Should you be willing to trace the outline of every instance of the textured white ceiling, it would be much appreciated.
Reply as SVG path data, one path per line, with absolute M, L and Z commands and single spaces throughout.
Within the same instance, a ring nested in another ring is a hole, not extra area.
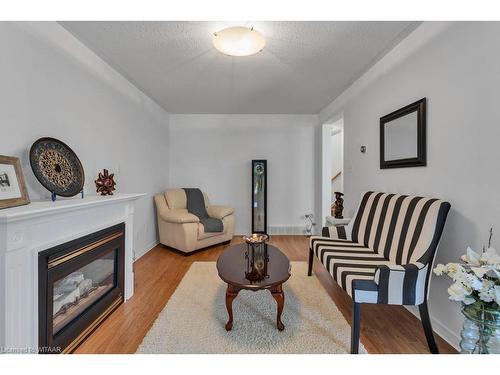
M 317 113 L 335 98 L 376 61 L 416 27 L 418 22 L 256 22 L 252 23 L 210 22 L 59 22 L 69 31 L 168 111 L 172 113 L 249 113 L 310 114 Z M 264 50 L 256 55 L 248 57 L 231 57 L 223 55 L 212 47 L 212 32 L 235 24 L 253 26 L 265 36 L 267 44 Z

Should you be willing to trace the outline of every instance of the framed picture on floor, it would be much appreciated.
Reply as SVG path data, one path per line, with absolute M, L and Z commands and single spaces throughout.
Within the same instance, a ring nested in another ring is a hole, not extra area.
M 0 155 L 0 209 L 28 204 L 30 202 L 23 175 L 19 158 Z

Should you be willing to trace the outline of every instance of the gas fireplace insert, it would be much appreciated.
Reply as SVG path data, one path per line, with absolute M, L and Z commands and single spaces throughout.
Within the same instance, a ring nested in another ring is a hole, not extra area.
M 125 225 L 122 223 L 117 225 L 52 248 L 39 253 L 38 263 L 39 279 L 39 353 L 64 353 L 71 352 L 117 307 L 123 302 L 124 280 L 124 255 Z

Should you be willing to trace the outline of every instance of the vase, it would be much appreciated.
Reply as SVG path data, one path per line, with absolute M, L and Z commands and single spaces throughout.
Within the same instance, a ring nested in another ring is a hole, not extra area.
M 493 308 L 479 301 L 472 304 L 462 306 L 462 312 L 465 318 L 461 334 L 460 348 L 462 354 L 500 354 L 500 310 L 497 308 Z

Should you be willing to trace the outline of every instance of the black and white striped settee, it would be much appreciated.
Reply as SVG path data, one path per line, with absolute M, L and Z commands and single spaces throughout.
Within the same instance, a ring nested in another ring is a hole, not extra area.
M 351 329 L 351 353 L 357 353 L 359 345 L 360 308 L 362 303 L 402 305 L 418 305 L 423 326 L 429 348 L 432 353 L 438 352 L 428 314 L 427 301 L 428 290 L 434 257 L 450 207 L 450 203 L 437 199 L 368 191 L 363 196 L 354 219 L 350 220 L 348 225 L 324 227 L 321 236 L 312 236 L 310 240 L 310 251 L 308 275 L 311 276 L 313 260 L 315 256 L 353 300 L 353 319 Z

